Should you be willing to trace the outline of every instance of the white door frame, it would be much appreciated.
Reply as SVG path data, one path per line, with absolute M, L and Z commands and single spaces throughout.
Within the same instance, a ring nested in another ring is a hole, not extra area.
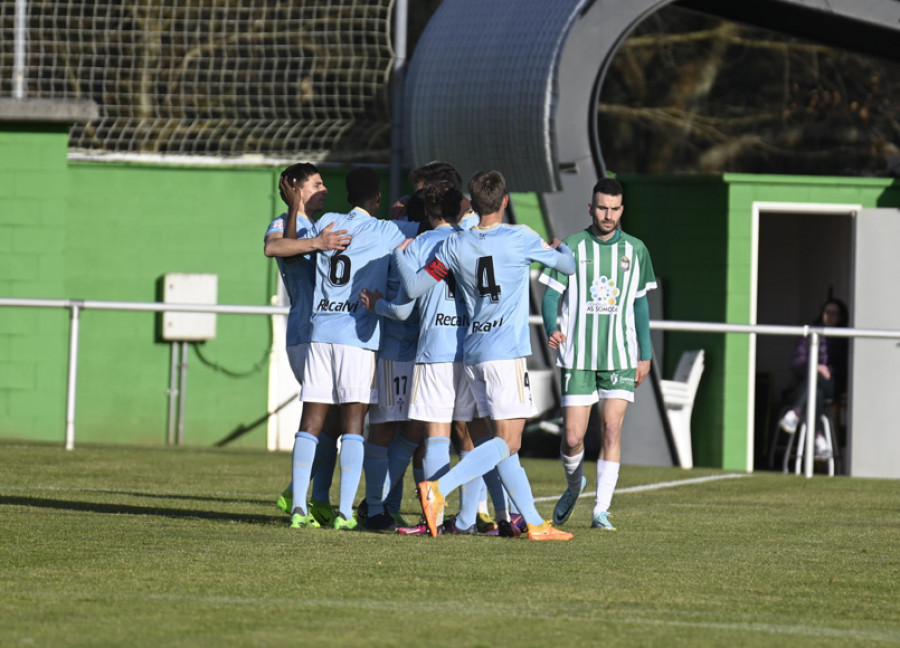
M 754 201 L 752 205 L 752 215 L 750 293 L 750 325 L 757 325 L 759 252 L 759 236 L 760 214 L 767 213 L 841 215 L 855 218 L 862 208 L 861 204 L 782 202 Z M 752 473 L 755 450 L 755 403 L 756 335 L 752 332 L 749 336 L 748 363 L 748 392 L 747 409 L 748 413 L 747 442 L 747 471 Z

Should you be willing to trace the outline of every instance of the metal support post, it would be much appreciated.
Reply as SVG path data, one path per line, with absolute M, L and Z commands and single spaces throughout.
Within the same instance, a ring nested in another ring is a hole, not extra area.
M 179 392 L 177 381 L 178 377 L 178 344 L 172 341 L 171 346 L 170 371 L 170 380 L 168 392 L 168 402 L 169 400 L 167 427 L 167 445 L 172 446 L 175 442 L 176 408 L 176 399 Z
M 804 453 L 804 473 L 807 478 L 811 478 L 813 474 L 815 431 L 815 419 L 818 365 L 820 340 L 818 333 L 813 331 L 810 335 L 807 381 L 806 433 Z
M 408 11 L 407 0 L 397 0 L 394 5 L 394 54 L 392 76 L 392 111 L 390 174 L 390 193 L 389 199 L 392 203 L 400 196 L 401 176 L 403 157 L 403 136 L 404 86 L 407 61 L 407 33 Z
M 26 95 L 26 85 L 25 81 L 26 67 L 27 15 L 28 11 L 27 0 L 16 0 L 15 4 L 14 27 L 14 50 L 13 73 L 13 98 L 18 99 L 24 99 Z
M 70 307 L 70 325 L 67 388 L 66 417 L 65 446 L 66 450 L 73 450 L 75 441 L 75 415 L 79 336 L 80 311 L 82 302 L 73 302 Z
M 179 392 L 178 396 L 179 400 L 178 422 L 177 429 L 177 446 L 183 445 L 184 431 L 184 413 L 185 409 L 186 377 L 188 361 L 189 342 L 181 342 L 181 358 L 180 369 Z

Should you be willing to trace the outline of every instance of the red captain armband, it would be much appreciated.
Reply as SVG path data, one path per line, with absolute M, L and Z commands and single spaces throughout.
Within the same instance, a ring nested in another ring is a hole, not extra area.
M 445 279 L 449 273 L 449 270 L 439 259 L 435 258 L 425 266 L 425 270 L 435 279 L 438 281 Z

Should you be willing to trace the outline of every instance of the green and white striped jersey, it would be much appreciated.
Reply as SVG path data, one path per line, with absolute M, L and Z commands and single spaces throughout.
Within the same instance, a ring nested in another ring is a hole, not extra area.
M 560 345 L 557 365 L 569 369 L 607 371 L 636 368 L 639 357 L 639 352 L 634 319 L 634 301 L 657 286 L 649 252 L 641 240 L 620 231 L 606 242 L 597 238 L 589 227 L 568 237 L 564 241 L 574 253 L 577 268 L 575 274 L 567 276 L 549 268 L 545 269 L 539 280 L 549 288 L 563 294 L 559 328 L 566 336 L 566 342 Z

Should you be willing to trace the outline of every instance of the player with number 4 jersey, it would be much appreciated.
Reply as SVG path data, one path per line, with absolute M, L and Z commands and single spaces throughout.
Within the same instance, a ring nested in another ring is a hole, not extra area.
M 468 183 L 473 205 L 481 217 L 479 224 L 470 230 L 457 233 L 447 239 L 424 268 L 414 268 L 402 252 L 395 250 L 394 255 L 409 297 L 417 297 L 453 273 L 457 294 L 462 296 L 469 321 L 464 342 L 465 372 L 474 393 L 479 414 L 491 418 L 495 437 L 478 446 L 440 479 L 419 483 L 420 500 L 430 533 L 435 537 L 442 521 L 446 494 L 497 467 L 504 486 L 528 524 L 528 537 L 533 540 L 570 540 L 571 534 L 558 531 L 542 519 L 535 506 L 529 482 L 517 456 L 525 421 L 533 412 L 526 360 L 531 351 L 528 332 L 529 274 L 530 262 L 537 261 L 566 273 L 575 272 L 574 259 L 570 250 L 557 239 L 549 245 L 527 227 L 505 225 L 502 221 L 508 202 L 505 180 L 498 171 L 477 172 Z

